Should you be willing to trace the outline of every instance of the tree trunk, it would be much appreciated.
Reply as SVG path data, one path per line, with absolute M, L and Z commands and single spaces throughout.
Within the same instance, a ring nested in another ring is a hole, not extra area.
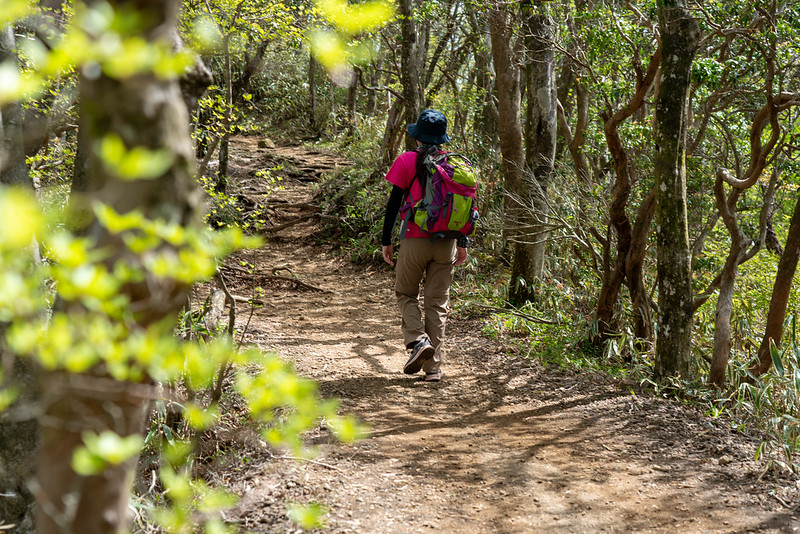
M 369 83 L 370 87 L 377 87 L 380 79 L 379 74 L 383 64 L 383 57 L 379 56 L 371 66 L 369 70 Z M 377 102 L 378 90 L 372 89 L 368 91 L 365 109 L 365 114 L 370 117 L 375 116 L 377 109 Z
M 754 376 L 759 376 L 767 372 L 773 364 L 770 349 L 770 339 L 780 348 L 783 335 L 784 323 L 793 280 L 795 275 L 798 261 L 800 257 L 800 199 L 795 205 L 788 232 L 786 243 L 778 265 L 769 308 L 764 335 L 758 351 L 758 361 L 751 366 L 750 371 Z
M 3 105 L 0 109 L 0 116 L 2 120 L 2 129 L 0 137 L 0 184 L 7 185 L 18 185 L 30 187 L 31 183 L 26 162 L 23 131 L 23 118 L 21 104 L 15 101 Z M 0 28 L 0 63 L 17 64 L 14 36 L 13 29 L 10 27 Z
M 39 438 L 35 415 L 39 400 L 39 392 L 36 382 L 36 371 L 32 361 L 27 358 L 19 358 L 7 351 L 3 339 L 6 325 L 0 324 L 0 362 L 2 366 L 3 380 L 0 385 L 3 390 L 9 383 L 19 388 L 19 396 L 14 403 L 0 414 L 0 519 L 5 524 L 16 525 L 15 533 L 26 534 L 34 532 L 34 498 L 29 491 L 29 484 L 35 473 L 35 461 Z
M 598 327 L 598 331 L 593 343 L 603 345 L 608 337 L 615 333 L 614 313 L 618 296 L 623 283 L 627 282 L 628 288 L 633 288 L 631 296 L 644 285 L 641 276 L 642 270 L 637 268 L 636 261 L 643 261 L 647 239 L 642 234 L 649 234 L 652 209 L 643 202 L 634 227 L 627 213 L 627 206 L 632 188 L 631 166 L 627 152 L 619 132 L 620 125 L 631 116 L 642 106 L 654 83 L 662 58 L 660 46 L 651 56 L 647 71 L 636 83 L 636 92 L 628 103 L 613 113 L 609 109 L 600 113 L 604 123 L 604 134 L 614 165 L 616 181 L 609 207 L 609 225 L 616 233 L 616 257 L 612 265 L 610 254 L 612 245 L 610 241 L 606 244 L 603 278 L 595 315 Z M 638 249 L 632 250 L 635 232 L 640 237 L 636 241 Z M 632 280 L 632 276 L 640 277 Z M 649 330 L 648 326 L 642 333 Z
M 708 381 L 720 388 L 724 385 L 731 347 L 731 318 L 733 309 L 734 287 L 738 272 L 738 265 L 744 252 L 741 243 L 732 243 L 729 254 L 722 271 L 714 323 L 714 334 L 712 358 Z
M 252 79 L 259 71 L 264 61 L 265 52 L 271 40 L 270 38 L 260 42 L 255 53 L 251 58 L 245 51 L 245 56 L 244 68 L 240 75 L 236 80 L 232 82 L 232 88 L 233 100 L 238 102 L 242 95 L 246 92 L 251 90 Z
M 644 283 L 643 266 L 646 255 L 648 239 L 651 232 L 651 223 L 655 215 L 656 197 L 655 190 L 652 190 L 642 202 L 636 216 L 636 221 L 632 230 L 630 247 L 625 260 L 625 269 L 628 287 L 630 295 L 633 313 L 634 333 L 640 348 L 648 348 L 653 335 L 652 320 L 650 302 L 651 298 Z
M 78 127 L 75 157 L 73 167 L 73 173 L 70 191 L 70 200 L 66 207 L 65 221 L 67 228 L 73 231 L 83 228 L 89 223 L 85 222 L 91 217 L 91 208 L 85 194 L 89 189 L 89 158 L 91 151 L 91 142 L 88 136 L 89 127 L 86 121 L 88 114 L 85 109 L 89 102 L 78 100 Z M 79 95 L 82 91 L 83 79 L 79 76 L 77 82 Z
M 355 130 L 356 120 L 356 109 L 359 81 L 361 77 L 362 73 L 360 69 L 354 71 L 351 81 L 351 85 L 348 87 L 347 102 L 347 110 L 348 116 L 347 120 L 348 124 L 348 134 L 352 135 Z
M 591 169 L 584 148 L 589 121 L 589 88 L 583 80 L 586 75 L 586 67 L 574 61 L 564 61 L 561 73 L 557 80 L 559 111 L 559 131 L 568 150 L 574 165 L 579 189 L 579 223 L 585 222 L 585 198 L 586 190 L 591 182 Z M 577 13 L 581 15 L 576 23 L 571 13 L 567 13 L 567 23 L 570 33 L 571 48 L 568 56 L 578 57 L 584 46 L 581 37 L 581 32 L 585 24 L 584 20 L 585 2 L 577 1 L 575 7 Z M 572 115 L 573 107 L 575 112 L 575 127 L 573 132 L 567 119 Z M 555 152 L 560 155 L 562 147 L 558 144 Z M 570 93 L 574 94 L 574 101 L 570 99 Z
M 688 235 L 685 154 L 688 97 L 692 62 L 699 45 L 700 29 L 682 0 L 664 0 L 659 10 L 659 23 L 662 39 L 662 72 L 656 107 L 655 150 L 654 172 L 655 176 L 657 232 L 657 271 L 659 294 L 659 326 L 657 338 L 654 375 L 658 380 L 673 376 L 690 377 L 693 296 L 691 278 L 690 248 Z
M 503 159 L 504 186 L 506 191 L 504 235 L 508 239 L 515 235 L 517 224 L 517 202 L 512 200 L 512 196 L 517 195 L 520 190 L 525 169 L 522 128 L 520 114 L 521 102 L 520 72 L 517 60 L 519 56 L 517 47 L 512 45 L 514 34 L 509 11 L 494 9 L 488 14 L 493 58 L 495 67 L 498 104 L 498 123 L 504 125 L 499 130 L 500 149 Z
M 316 119 L 317 109 L 316 102 L 317 98 L 316 93 L 316 82 L 317 66 L 318 64 L 315 59 L 313 53 L 309 53 L 308 79 L 309 81 L 309 126 L 312 133 L 317 131 Z
M 718 387 L 722 387 L 725 383 L 727 366 L 730 355 L 730 317 L 732 313 L 732 287 L 735 281 L 738 266 L 753 257 L 764 245 L 767 233 L 767 226 L 777 180 L 777 173 L 773 172 L 769 182 L 760 214 L 759 235 L 756 240 L 750 240 L 741 229 L 737 216 L 737 202 L 743 191 L 755 185 L 767 166 L 769 154 L 782 149 L 779 143 L 782 136 L 778 121 L 779 111 L 793 105 L 796 101 L 794 95 L 786 93 L 772 94 L 771 81 L 768 76 L 765 90 L 767 102 L 755 116 L 750 127 L 750 143 L 749 164 L 742 179 L 732 178 L 725 169 L 718 169 L 714 189 L 718 210 L 731 237 L 731 245 L 724 270 L 713 282 L 719 284 L 721 296 L 718 300 L 716 321 L 719 331 L 715 330 L 714 345 L 709 381 Z M 763 142 L 764 129 L 769 125 L 771 131 L 766 143 Z M 726 198 L 724 192 L 725 182 L 733 188 Z
M 764 204 L 761 209 L 760 235 L 756 241 L 752 241 L 743 231 L 736 216 L 736 206 L 744 189 L 733 189 L 726 197 L 724 192 L 725 172 L 719 168 L 714 188 L 718 210 L 731 238 L 731 243 L 724 267 L 718 278 L 719 293 L 716 306 L 714 340 L 709 378 L 710 382 L 720 388 L 725 385 L 727 368 L 732 344 L 730 322 L 733 311 L 734 286 L 738 275 L 738 267 L 753 257 L 763 246 L 766 236 L 766 224 L 772 205 L 778 175 L 774 172 L 766 189 Z
M 555 79 L 554 25 L 546 6 L 532 7 L 529 1 L 522 5 L 527 33 L 526 42 L 527 66 L 526 70 L 528 101 L 526 109 L 525 147 L 526 167 L 529 171 L 522 182 L 519 197 L 522 203 L 519 222 L 520 231 L 525 237 L 517 240 L 512 264 L 511 286 L 509 296 L 512 303 L 521 304 L 535 299 L 535 282 L 542 278 L 544 269 L 548 229 L 549 205 L 547 194 L 553 172 L 557 135 L 557 105 Z
M 186 71 L 180 78 L 180 85 L 185 105 L 190 116 L 193 116 L 199 108 L 199 99 L 206 93 L 207 89 L 213 82 L 213 75 L 201 57 L 198 55 L 193 66 Z M 185 44 L 176 29 L 173 39 L 174 47 L 177 51 L 185 48 Z
M 610 257 L 607 258 L 608 267 L 603 270 L 603 281 L 597 301 L 596 317 L 598 330 L 594 343 L 601 345 L 615 332 L 614 311 L 622 284 L 627 281 L 628 287 L 638 288 L 644 286 L 641 278 L 631 280 L 631 276 L 641 276 L 641 269 L 637 269 L 635 263 L 630 263 L 629 258 L 633 257 L 643 261 L 644 257 L 644 248 L 632 250 L 633 234 L 642 232 L 649 233 L 652 219 L 651 209 L 643 209 L 646 204 L 639 208 L 640 215 L 633 226 L 627 212 L 627 207 L 632 187 L 628 155 L 619 133 L 620 124 L 641 107 L 655 80 L 656 73 L 661 62 L 661 48 L 651 56 L 647 73 L 644 78 L 637 83 L 637 90 L 630 102 L 624 107 L 613 114 L 606 112 L 601 113 L 604 123 L 604 131 L 609 151 L 614 162 L 616 182 L 609 207 L 609 223 L 617 235 L 616 258 L 612 267 Z M 646 247 L 647 238 L 636 240 L 639 247 Z M 607 255 L 610 255 L 611 244 L 609 240 Z
M 338 119 L 337 115 L 336 94 L 336 84 L 332 82 L 334 81 L 329 79 L 329 91 L 330 115 L 331 134 L 335 137 L 338 133 Z
M 35 493 L 39 506 L 37 514 L 37 532 L 44 534 L 71 532 L 118 532 L 126 530 L 130 489 L 136 458 L 93 476 L 79 476 L 70 467 L 73 453 L 82 443 L 82 433 L 88 431 L 101 432 L 110 428 L 122 437 L 141 433 L 149 389 L 143 385 L 117 381 L 98 369 L 80 375 L 51 372 L 42 376 L 44 413 L 40 421 L 42 442 L 38 459 L 39 470 Z M 108 169 L 93 151 L 87 154 L 87 201 L 105 203 L 121 214 L 137 209 L 147 217 L 181 225 L 194 224 L 201 198 L 194 182 L 194 155 L 188 129 L 188 119 L 178 82 L 143 73 L 123 80 L 110 79 L 106 75 L 81 79 L 82 124 L 89 140 L 99 140 L 112 133 L 119 136 L 128 148 L 168 149 L 174 158 L 170 167 L 159 177 L 147 180 L 123 180 Z M 186 300 L 188 289 L 184 284 L 147 273 L 142 281 L 125 286 L 124 291 L 136 313 L 136 325 L 127 324 L 127 328 L 144 328 L 157 324 L 163 325 L 167 334 Z M 168 40 L 177 23 L 178 1 L 156 0 L 137 5 L 148 24 L 139 36 L 146 40 Z M 93 218 L 85 222 L 84 234 L 97 242 L 97 247 L 110 253 L 108 268 L 121 261 L 137 266 L 143 259 L 126 247 L 122 236 L 110 233 Z M 65 312 L 76 316 L 84 311 L 77 302 L 61 302 Z
M 422 67 L 420 60 L 419 50 L 420 44 L 418 26 L 414 18 L 414 0 L 399 0 L 398 4 L 401 23 L 401 53 L 400 76 L 402 87 L 402 93 L 404 101 L 405 120 L 408 124 L 415 123 L 421 111 L 421 106 L 424 101 L 424 96 L 421 86 L 420 75 Z M 408 136 L 406 143 L 407 149 L 413 149 L 416 145 L 415 141 Z
M 214 189 L 217 193 L 225 193 L 227 187 L 228 173 L 230 136 L 232 123 L 233 89 L 232 82 L 232 69 L 230 47 L 230 39 L 233 34 L 229 34 L 224 40 L 225 80 L 225 100 L 226 104 L 224 116 L 222 136 L 220 140 L 219 157 L 219 165 L 217 174 L 217 178 Z
M 0 392 L 12 383 L 19 388 L 19 396 L 11 406 L 0 413 L 0 522 L 17 526 L 14 532 L 23 533 L 33 532 L 34 499 L 27 486 L 35 471 L 35 454 L 38 444 L 38 434 L 34 407 L 38 399 L 34 366 L 30 359 L 18 357 L 8 351 L 5 342 L 5 332 L 7 324 L 0 322 Z M 18 186 L 30 189 L 32 185 L 29 176 L 24 146 L 21 106 L 18 101 L 2 105 L 0 112 L 2 128 L 0 139 L 0 187 Z M 14 35 L 11 27 L 0 29 L 0 64 L 17 63 Z
M 386 124 L 383 139 L 380 150 L 380 159 L 383 166 L 387 167 L 393 162 L 397 155 L 397 147 L 402 134 L 403 116 L 403 102 L 400 98 L 395 98 L 388 112 Z

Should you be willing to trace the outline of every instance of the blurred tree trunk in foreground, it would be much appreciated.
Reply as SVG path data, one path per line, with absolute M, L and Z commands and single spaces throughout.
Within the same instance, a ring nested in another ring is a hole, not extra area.
M 10 408 L 0 412 L 0 526 L 16 525 L 14 532 L 23 533 L 33 532 L 33 499 L 27 487 L 28 482 L 35 472 L 34 456 L 37 446 L 37 427 L 34 413 L 37 394 L 35 369 L 30 359 L 17 357 L 7 349 L 4 339 L 7 324 L 0 321 L 0 393 L 11 384 L 16 384 L 21 394 Z M 1 125 L 0 146 L 0 187 L 11 186 L 31 187 L 24 148 L 23 123 L 20 102 L 13 102 L 2 106 L 0 110 Z M 0 64 L 17 63 L 13 28 L 0 28 Z M 34 243 L 32 248 L 31 261 L 38 260 L 38 248 Z
M 112 234 L 95 219 L 90 206 L 100 201 L 119 213 L 140 212 L 149 218 L 186 226 L 194 221 L 199 198 L 194 181 L 194 155 L 188 129 L 188 118 L 177 79 L 163 79 L 151 73 L 138 73 L 122 79 L 115 79 L 102 74 L 92 78 L 82 77 L 80 87 L 82 133 L 92 146 L 112 134 L 119 136 L 127 148 L 142 147 L 149 150 L 167 150 L 172 162 L 162 174 L 152 179 L 123 179 L 106 166 L 95 150 L 86 150 L 86 193 L 73 192 L 71 211 L 78 219 L 71 222 L 110 254 L 106 262 L 109 269 L 122 260 L 135 267 L 144 260 L 125 246 L 120 235 Z M 38 502 L 37 529 L 42 534 L 69 532 L 117 532 L 126 530 L 130 489 L 137 457 L 92 476 L 80 476 L 71 469 L 72 454 L 82 443 L 82 433 L 89 431 L 99 433 L 108 429 L 123 437 L 141 433 L 145 413 L 151 394 L 149 385 L 116 381 L 100 368 L 86 374 L 48 373 L 42 377 L 44 415 L 40 418 L 41 444 L 35 493 Z M 143 280 L 123 287 L 135 313 L 135 322 L 124 326 L 130 329 L 140 329 L 164 321 L 167 326 L 185 303 L 187 287 L 145 272 Z M 177 22 L 178 2 L 174 0 L 158 0 L 145 3 L 120 1 L 114 5 L 139 12 L 145 25 L 138 35 L 145 40 L 170 42 Z M 61 306 L 72 315 L 84 312 L 76 303 L 62 302 Z

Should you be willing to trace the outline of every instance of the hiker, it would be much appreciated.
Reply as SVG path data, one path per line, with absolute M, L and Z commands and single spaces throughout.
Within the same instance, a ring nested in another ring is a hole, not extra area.
M 401 327 L 405 345 L 412 352 L 402 371 L 408 375 L 424 370 L 424 381 L 437 382 L 441 380 L 442 347 L 448 310 L 449 292 L 455 266 L 466 262 L 468 241 L 467 236 L 443 238 L 437 238 L 423 231 L 412 219 L 401 226 L 402 240 L 397 259 L 395 291 L 402 319 Z M 439 146 L 449 141 L 446 117 L 439 111 L 427 109 L 420 114 L 416 123 L 407 126 L 408 133 L 418 142 L 418 149 L 401 154 L 395 161 L 385 177 L 393 186 L 387 203 L 382 235 L 382 258 L 390 265 L 395 266 L 392 233 L 398 213 L 412 203 L 424 197 L 424 182 L 429 175 L 424 162 L 428 156 L 444 153 Z M 424 304 L 424 319 L 419 308 L 419 291 L 425 277 Z

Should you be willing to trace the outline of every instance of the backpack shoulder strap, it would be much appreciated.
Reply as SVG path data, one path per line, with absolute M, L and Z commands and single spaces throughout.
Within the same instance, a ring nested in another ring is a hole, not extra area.
M 419 183 L 420 187 L 424 189 L 422 179 L 415 172 L 415 175 L 405 192 L 405 193 L 402 205 L 407 208 L 402 218 L 402 221 L 399 232 L 399 240 L 404 240 L 409 221 L 413 219 L 414 211 L 414 207 L 411 201 L 411 189 L 413 186 L 415 181 Z M 426 179 L 426 183 L 431 181 Z M 419 153 L 418 148 L 415 152 Z

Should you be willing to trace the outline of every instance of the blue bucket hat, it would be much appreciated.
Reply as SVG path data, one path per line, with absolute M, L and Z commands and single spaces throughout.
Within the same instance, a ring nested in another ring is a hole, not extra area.
M 447 124 L 447 120 L 443 113 L 439 111 L 431 109 L 427 109 L 422 111 L 416 123 L 407 125 L 407 129 L 410 135 L 415 139 L 426 144 L 435 144 L 437 145 L 449 142 L 452 139 L 446 134 Z

